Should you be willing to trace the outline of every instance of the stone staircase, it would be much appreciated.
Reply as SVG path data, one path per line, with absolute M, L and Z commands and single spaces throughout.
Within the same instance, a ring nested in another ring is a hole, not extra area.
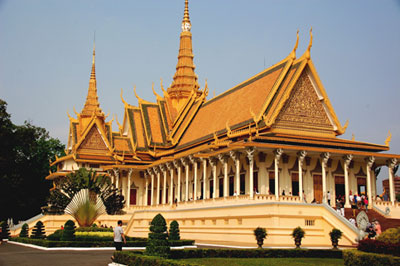
M 376 219 L 380 224 L 381 226 L 382 232 L 386 230 L 386 229 L 400 227 L 400 219 L 393 219 L 387 218 L 382 215 L 376 211 L 372 209 L 369 209 L 367 213 L 370 222 Z M 353 217 L 353 212 L 351 208 L 345 208 L 345 215 L 346 219 Z M 361 210 L 356 210 L 356 217 Z

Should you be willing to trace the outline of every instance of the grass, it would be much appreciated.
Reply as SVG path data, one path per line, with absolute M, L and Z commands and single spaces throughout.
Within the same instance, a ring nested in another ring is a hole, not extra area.
M 288 265 L 293 266 L 300 265 L 298 266 L 314 265 L 323 266 L 340 265 L 344 265 L 343 259 L 319 258 L 196 258 L 194 259 L 188 259 L 178 260 L 182 262 L 193 263 L 208 266 L 212 266 L 216 265 L 221 266 L 244 266 L 242 265 L 251 266 L 257 266 L 266 265 L 277 266 Z

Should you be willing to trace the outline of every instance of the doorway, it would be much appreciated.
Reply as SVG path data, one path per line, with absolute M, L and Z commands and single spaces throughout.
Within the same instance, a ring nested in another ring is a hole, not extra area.
M 322 175 L 313 175 L 313 180 L 314 186 L 313 184 L 314 192 L 314 199 L 316 203 L 322 203 L 322 199 L 323 195 L 322 190 Z

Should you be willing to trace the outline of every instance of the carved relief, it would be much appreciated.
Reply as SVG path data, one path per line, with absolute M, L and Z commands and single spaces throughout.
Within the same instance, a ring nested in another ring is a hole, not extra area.
M 327 115 L 323 105 L 316 92 L 306 72 L 303 72 L 292 90 L 291 95 L 279 114 L 273 127 L 278 128 L 294 128 L 292 127 L 300 128 L 317 129 L 325 131 L 328 130 L 332 132 L 333 128 Z
M 80 146 L 79 150 L 81 151 L 85 150 L 89 150 L 92 152 L 103 152 L 108 150 L 96 126 L 93 126 L 87 135 L 85 139 Z

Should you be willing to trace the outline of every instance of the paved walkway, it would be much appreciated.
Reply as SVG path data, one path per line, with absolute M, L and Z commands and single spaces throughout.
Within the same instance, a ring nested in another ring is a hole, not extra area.
M 110 250 L 100 251 L 45 251 L 8 243 L 4 243 L 0 245 L 0 266 L 56 266 L 69 266 L 73 265 L 88 266 L 105 266 L 112 261 L 110 258 L 114 252 Z

